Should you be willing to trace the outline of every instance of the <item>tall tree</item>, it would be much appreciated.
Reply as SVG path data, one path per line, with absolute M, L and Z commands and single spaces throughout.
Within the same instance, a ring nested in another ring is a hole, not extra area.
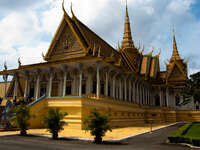
M 183 98 L 184 100 L 182 104 L 184 104 L 182 105 L 189 103 L 192 99 L 190 98 L 193 98 L 194 102 L 200 102 L 200 72 L 190 75 L 190 77 L 186 82 L 186 86 L 183 91 Z

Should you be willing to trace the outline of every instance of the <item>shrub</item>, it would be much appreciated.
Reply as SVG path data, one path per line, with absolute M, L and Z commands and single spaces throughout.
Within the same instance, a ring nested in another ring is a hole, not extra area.
M 191 123 L 189 123 L 184 125 L 184 126 L 181 127 L 177 130 L 168 135 L 168 140 L 169 138 L 170 143 L 186 143 L 191 144 L 195 146 L 200 146 L 200 137 L 196 137 L 187 135 L 187 131 L 192 127 L 193 124 L 194 126 L 195 122 Z
M 63 122 L 64 117 L 68 114 L 66 113 L 61 113 L 58 108 L 56 109 L 49 109 L 48 113 L 45 117 L 44 115 L 44 121 L 43 119 L 45 126 L 50 133 L 52 133 L 52 138 L 54 139 L 58 139 L 58 133 L 65 128 L 62 127 L 66 124 L 64 120 Z
M 108 131 L 112 131 L 110 125 L 109 126 L 110 119 L 109 121 L 110 114 L 101 114 L 95 109 L 93 109 L 88 117 L 84 122 L 84 123 L 86 126 L 85 130 L 88 131 L 90 131 L 90 134 L 95 137 L 94 139 L 95 143 L 99 144 L 102 143 L 102 138 L 105 134 Z
M 13 108 L 12 111 L 14 114 L 15 115 L 11 118 L 11 122 L 12 120 L 16 126 L 20 129 L 20 135 L 27 135 L 26 129 L 27 131 L 29 124 L 29 122 L 28 122 L 31 117 L 30 112 L 30 107 L 28 106 L 23 106 L 22 104 L 20 105 L 19 105 Z

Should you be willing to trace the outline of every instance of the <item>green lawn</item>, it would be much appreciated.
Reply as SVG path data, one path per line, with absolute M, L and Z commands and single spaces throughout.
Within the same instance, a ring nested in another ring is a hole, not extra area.
M 192 137 L 200 137 L 200 122 L 193 122 L 192 125 L 185 134 L 185 136 Z

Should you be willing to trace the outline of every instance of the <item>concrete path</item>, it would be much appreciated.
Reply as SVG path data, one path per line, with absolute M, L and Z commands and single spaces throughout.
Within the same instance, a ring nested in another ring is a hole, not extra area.
M 117 143 L 113 143 L 105 142 L 105 143 L 101 145 L 97 145 L 93 143 L 90 141 L 81 141 L 64 139 L 55 141 L 48 138 L 32 136 L 24 137 L 15 135 L 11 136 L 6 136 L 0 137 L 0 150 L 95 150 L 93 149 L 102 150 L 109 150 L 113 149 L 118 150 L 190 150 L 191 148 L 183 146 L 171 144 L 170 145 L 165 143 L 167 135 L 174 130 L 180 127 L 183 124 L 176 124 L 176 125 L 161 129 L 156 131 L 151 134 L 145 134 L 137 136 L 134 137 Z

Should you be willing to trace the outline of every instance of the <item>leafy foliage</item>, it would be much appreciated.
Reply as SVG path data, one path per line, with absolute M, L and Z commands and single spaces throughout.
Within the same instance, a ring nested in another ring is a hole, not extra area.
M 15 107 L 12 110 L 12 111 L 14 114 L 15 115 L 11 118 L 11 122 L 12 120 L 16 126 L 20 129 L 20 134 L 23 135 L 27 135 L 26 129 L 27 131 L 29 124 L 29 122 L 28 122 L 31 117 L 30 112 L 30 108 L 29 106 L 19 105 Z
M 186 86 L 184 90 L 183 91 L 183 96 L 184 100 L 182 104 L 183 105 L 189 103 L 191 101 L 191 97 L 193 97 L 195 103 L 196 102 L 200 102 L 200 72 L 190 75 L 190 77 L 186 82 Z
M 95 109 L 93 109 L 88 117 L 84 122 L 84 123 L 86 126 L 85 130 L 88 131 L 90 131 L 91 135 L 95 136 L 94 141 L 95 139 L 95 143 L 102 143 L 102 138 L 105 134 L 108 131 L 112 131 L 110 125 L 109 126 L 110 119 L 109 121 L 110 114 L 101 114 Z
M 56 109 L 49 109 L 48 113 L 45 117 L 44 115 L 44 123 L 49 132 L 52 133 L 52 137 L 53 139 L 57 139 L 58 137 L 58 132 L 59 132 L 64 129 L 63 126 L 65 125 L 65 121 L 63 121 L 64 117 L 68 114 L 66 113 L 64 113 L 60 112 L 58 108 Z

